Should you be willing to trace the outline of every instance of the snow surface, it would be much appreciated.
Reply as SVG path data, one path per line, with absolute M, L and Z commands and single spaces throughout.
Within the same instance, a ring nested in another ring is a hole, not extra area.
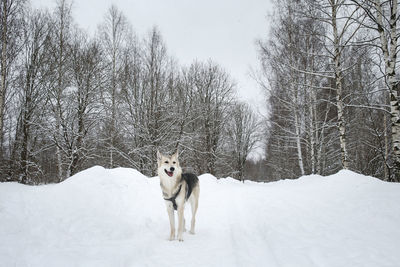
M 119 168 L 110 170 L 99 167 L 93 167 L 75 175 L 61 184 L 40 186 L 26 186 L 14 183 L 0 184 L 0 266 L 97 266 L 294 266 L 298 267 L 327 266 L 375 267 L 400 266 L 400 185 L 388 183 L 348 171 L 343 171 L 328 177 L 306 176 L 296 180 L 286 180 L 266 184 L 247 182 L 243 184 L 230 178 L 218 180 L 210 174 L 200 175 L 201 192 L 197 222 L 196 235 L 184 234 L 185 242 L 167 241 L 169 230 L 168 218 L 157 177 L 149 178 L 132 169 Z M 189 204 L 186 214 L 186 222 L 190 219 Z

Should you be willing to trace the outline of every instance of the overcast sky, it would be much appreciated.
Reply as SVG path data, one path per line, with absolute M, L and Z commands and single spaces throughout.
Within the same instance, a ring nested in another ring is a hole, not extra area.
M 237 82 L 239 97 L 248 101 L 256 107 L 264 107 L 264 95 L 260 90 L 249 74 L 251 68 L 257 68 L 258 62 L 255 41 L 260 38 L 266 39 L 268 28 L 267 14 L 271 13 L 272 5 L 269 0 L 126 0 L 74 0 L 73 5 L 73 16 L 77 24 L 92 34 L 96 31 L 97 25 L 101 23 L 110 5 L 115 4 L 125 15 L 135 31 L 142 36 L 148 32 L 154 25 L 160 29 L 170 55 L 174 56 L 182 65 L 189 65 L 194 59 L 203 60 L 211 59 L 222 66 Z M 53 9 L 55 5 L 55 0 L 32 0 L 33 5 L 37 7 L 46 7 Z

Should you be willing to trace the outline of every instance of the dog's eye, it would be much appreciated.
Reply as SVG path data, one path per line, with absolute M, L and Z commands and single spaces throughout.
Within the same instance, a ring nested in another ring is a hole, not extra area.
M 175 160 L 174 162 L 173 160 L 173 164 L 176 164 Z
M 166 161 L 164 162 L 167 164 L 170 162 Z

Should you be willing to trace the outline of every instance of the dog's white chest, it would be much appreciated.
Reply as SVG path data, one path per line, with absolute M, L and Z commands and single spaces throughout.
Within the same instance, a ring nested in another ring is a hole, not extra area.
M 174 192 L 175 192 L 176 188 L 176 179 L 167 178 L 163 177 L 160 177 L 160 180 L 162 187 L 163 194 L 165 194 L 168 196 L 166 197 L 171 197 Z

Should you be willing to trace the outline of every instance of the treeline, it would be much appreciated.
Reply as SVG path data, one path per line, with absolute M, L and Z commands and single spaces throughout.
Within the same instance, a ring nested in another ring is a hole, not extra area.
M 389 181 L 400 181 L 400 146 L 399 94 L 397 61 L 399 29 L 399 16 L 397 0 L 390 1 L 326 0 L 304 0 L 294 1 L 275 1 L 276 11 L 271 20 L 273 24 L 268 40 L 259 41 L 259 53 L 262 65 L 262 80 L 269 98 L 270 111 L 267 122 L 266 161 L 262 162 L 264 171 L 271 180 L 296 177 L 306 174 L 317 174 L 326 175 L 334 173 L 341 169 L 349 169 Z
M 122 166 L 135 168 L 147 175 L 155 175 L 157 149 L 167 153 L 180 149 L 183 166 L 189 166 L 199 174 L 208 172 L 220 176 L 231 176 L 242 179 L 246 158 L 257 140 L 258 124 L 255 116 L 247 104 L 240 103 L 235 96 L 235 83 L 225 70 L 212 61 L 194 62 L 189 66 L 181 66 L 168 53 L 158 28 L 151 29 L 146 36 L 138 36 L 120 10 L 113 5 L 109 8 L 95 35 L 91 37 L 74 23 L 71 11 L 71 1 L 59 0 L 52 11 L 33 9 L 28 1 L 20 0 L 2 0 L 0 34 L 1 42 L 0 107 L 0 180 L 33 184 L 59 182 L 81 170 L 94 165 L 100 165 L 110 168 Z

